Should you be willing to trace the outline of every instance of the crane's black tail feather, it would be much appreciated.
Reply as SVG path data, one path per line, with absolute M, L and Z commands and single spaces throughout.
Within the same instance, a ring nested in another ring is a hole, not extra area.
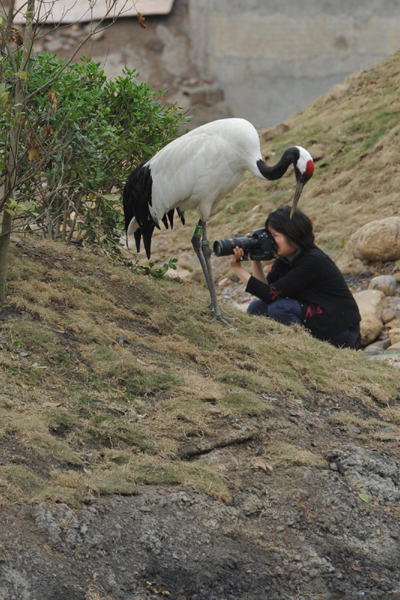
M 136 219 L 137 227 L 134 234 L 137 251 L 139 254 L 141 241 L 142 236 L 147 258 L 149 259 L 151 255 L 151 241 L 155 226 L 160 228 L 158 224 L 154 220 L 150 212 L 150 208 L 152 205 L 152 180 L 151 169 L 148 163 L 142 161 L 129 176 L 123 191 L 123 203 L 125 222 L 125 227 L 126 233 L 133 218 Z M 173 229 L 174 209 L 170 209 L 161 219 L 168 230 L 168 221 Z M 177 208 L 178 215 L 184 225 L 185 223 L 184 212 Z

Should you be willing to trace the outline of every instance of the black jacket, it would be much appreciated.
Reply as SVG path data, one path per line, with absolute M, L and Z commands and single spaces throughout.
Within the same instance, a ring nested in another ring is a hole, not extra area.
M 267 276 L 265 283 L 252 276 L 247 283 L 246 291 L 268 304 L 283 298 L 297 299 L 301 305 L 303 324 L 317 338 L 328 341 L 344 331 L 357 325 L 361 319 L 358 307 L 340 271 L 331 259 L 321 249 L 314 245 L 309 249 L 298 249 L 290 262 L 283 258 L 278 258 L 273 264 Z

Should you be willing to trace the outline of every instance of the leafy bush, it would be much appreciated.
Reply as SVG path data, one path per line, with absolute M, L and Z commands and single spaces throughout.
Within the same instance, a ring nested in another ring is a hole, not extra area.
M 139 265 L 135 267 L 136 272 L 146 275 L 149 275 L 155 279 L 162 279 L 170 268 L 172 270 L 177 270 L 176 264 L 179 260 L 175 258 L 170 258 L 172 259 L 167 260 L 162 267 L 155 268 L 155 262 L 149 262 L 148 266 Z
M 174 105 L 165 107 L 160 102 L 167 92 L 161 90 L 155 91 L 149 84 L 138 82 L 138 71 L 125 68 L 123 74 L 114 80 L 108 80 L 99 64 L 84 56 L 80 63 L 68 65 L 51 54 L 43 54 L 30 58 L 27 81 L 28 93 L 32 95 L 23 114 L 24 123 L 18 161 L 18 196 L 8 204 L 8 210 L 19 211 L 25 226 L 39 228 L 46 237 L 69 239 L 76 233 L 90 242 L 95 242 L 107 247 L 116 247 L 123 225 L 119 192 L 134 164 L 151 156 L 178 135 L 179 126 L 186 122 L 184 112 Z M 0 122 L 0 152 L 0 184 L 5 174 L 3 160 L 6 150 L 7 129 L 12 123 L 12 114 L 3 110 Z M 8 83 L 6 66 L 3 94 Z M 10 68 L 8 78 L 13 76 Z

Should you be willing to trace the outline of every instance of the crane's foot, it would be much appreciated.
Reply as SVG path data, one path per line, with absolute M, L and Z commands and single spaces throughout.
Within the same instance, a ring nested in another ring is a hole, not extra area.
M 224 318 L 229 321 L 230 320 L 237 321 L 240 320 L 236 317 L 230 314 L 229 312 L 222 308 L 220 308 L 221 317 Z M 211 302 L 208 306 L 208 307 L 213 313 L 213 306 Z
M 222 315 L 216 315 L 218 316 L 214 316 L 211 322 L 213 323 L 217 322 L 222 324 L 223 325 L 232 328 L 230 329 L 235 329 L 229 321 L 225 319 Z

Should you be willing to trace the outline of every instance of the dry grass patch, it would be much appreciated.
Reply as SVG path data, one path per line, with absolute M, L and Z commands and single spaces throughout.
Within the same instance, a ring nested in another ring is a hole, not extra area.
M 137 483 L 150 484 L 172 484 L 181 485 L 186 488 L 195 490 L 206 493 L 210 496 L 225 502 L 231 502 L 232 496 L 227 484 L 222 475 L 215 472 L 210 468 L 195 466 L 179 461 L 166 463 L 168 462 L 159 462 L 152 464 L 145 462 L 135 467 L 135 478 Z
M 345 431 L 352 431 L 353 427 L 359 429 L 370 438 L 380 441 L 400 440 L 400 427 L 391 420 L 389 421 L 386 416 L 385 420 L 381 420 L 374 418 L 366 418 L 358 417 L 347 412 L 342 411 L 329 417 L 329 422 L 338 426 Z
M 266 448 L 266 460 L 271 466 L 276 467 L 304 466 L 321 468 L 326 467 L 326 461 L 320 454 L 313 453 L 298 446 L 284 442 L 275 442 Z
M 25 467 L 19 466 L 0 466 L 0 504 L 31 503 L 37 501 L 61 501 L 76 505 L 88 498 L 81 490 L 74 488 L 60 486 L 56 485 L 54 481 L 37 475 Z
M 262 430 L 276 410 L 286 428 L 285 409 L 298 398 L 308 399 L 312 394 L 339 394 L 351 398 L 355 407 L 363 405 L 382 415 L 382 419 L 399 419 L 395 404 L 400 392 L 398 373 L 386 364 L 372 364 L 358 353 L 336 349 L 314 339 L 299 327 L 287 328 L 266 319 L 256 319 L 233 310 L 235 329 L 211 322 L 207 306 L 208 296 L 204 286 L 164 280 L 155 281 L 108 262 L 85 249 L 81 251 L 53 243 L 30 240 L 24 257 L 22 249 L 11 247 L 13 305 L 6 307 L 7 320 L 0 323 L 1 443 L 9 449 L 14 442 L 22 461 L 13 463 L 9 452 L 2 476 L 3 501 L 50 499 L 74 503 L 105 493 L 136 493 L 137 487 L 145 483 L 173 484 L 195 489 L 225 500 L 231 499 L 228 481 L 211 465 L 206 467 L 179 459 L 179 447 L 193 438 L 217 440 L 222 431 L 227 435 L 238 424 L 246 429 L 254 421 Z M 297 464 L 320 465 L 320 457 L 293 445 L 270 445 L 271 464 L 288 466 Z M 45 269 L 54 269 L 52 281 L 36 286 Z M 54 268 L 54 255 L 63 267 Z M 279 398 L 279 405 L 268 400 L 270 396 Z M 40 474 L 32 467 L 41 464 Z M 119 280 L 109 279 L 113 273 Z
M 238 392 L 233 390 L 222 398 L 218 403 L 228 408 L 235 414 L 244 415 L 249 417 L 258 416 L 271 411 L 271 407 L 270 404 L 264 401 L 259 397 L 253 393 L 249 392 Z

